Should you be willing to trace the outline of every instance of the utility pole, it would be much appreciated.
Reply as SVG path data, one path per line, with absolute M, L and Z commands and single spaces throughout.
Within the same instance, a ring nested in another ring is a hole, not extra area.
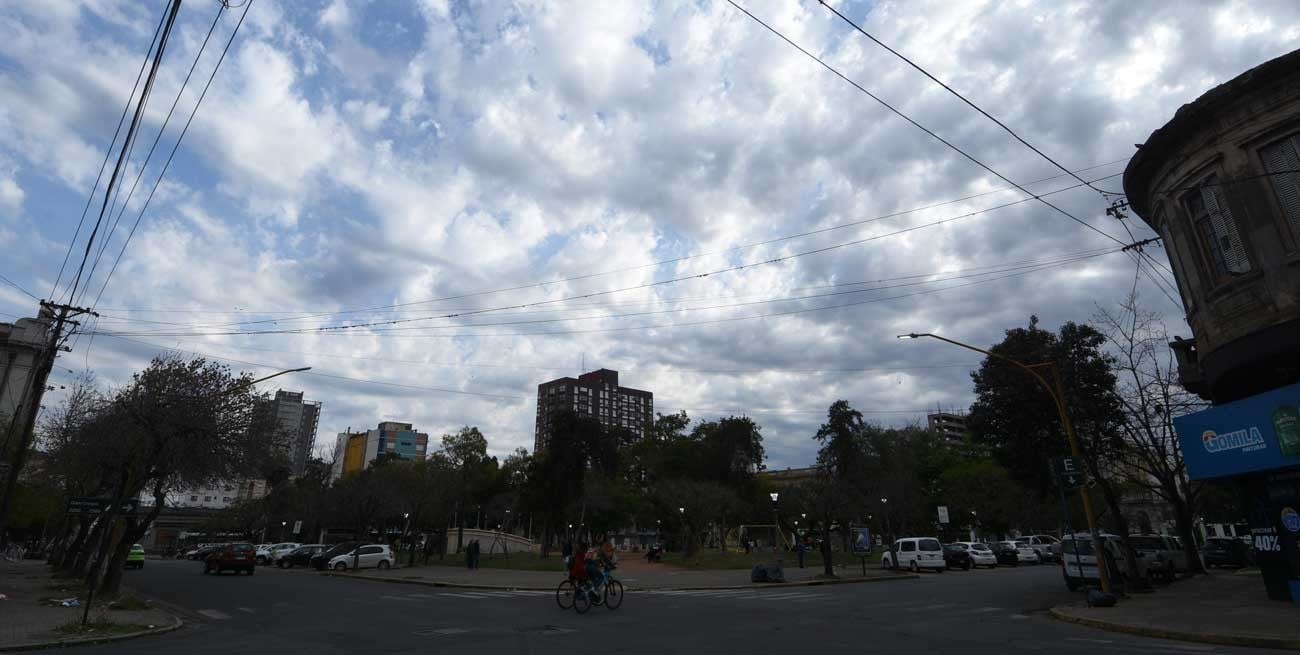
M 66 324 L 79 325 L 73 318 L 85 314 L 98 317 L 96 313 L 87 308 L 41 301 L 41 313 L 53 316 L 54 320 L 49 339 L 44 349 L 38 356 L 36 366 L 18 411 L 25 414 L 19 431 L 17 444 L 0 499 L 0 546 L 7 543 L 7 524 L 12 499 L 18 478 L 26 462 L 27 454 L 32 442 L 34 426 L 49 376 L 60 348 Z M 7 449 L 16 423 L 11 421 L 9 432 L 6 436 L 5 443 Z

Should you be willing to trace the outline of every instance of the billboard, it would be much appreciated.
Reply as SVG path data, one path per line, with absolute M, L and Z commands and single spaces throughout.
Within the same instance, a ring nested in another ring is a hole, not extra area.
M 857 527 L 852 529 L 853 533 L 852 550 L 852 555 L 860 557 L 865 557 L 869 555 L 872 548 L 872 542 L 869 529 L 865 527 Z
M 1224 477 L 1259 472 L 1300 465 L 1300 384 L 1295 384 L 1173 419 L 1189 476 L 1193 480 Z

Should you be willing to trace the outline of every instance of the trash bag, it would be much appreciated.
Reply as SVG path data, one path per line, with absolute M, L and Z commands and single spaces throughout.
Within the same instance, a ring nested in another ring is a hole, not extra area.
M 1115 595 L 1107 593 L 1094 589 L 1087 590 L 1087 604 L 1092 607 L 1112 607 L 1116 605 L 1117 599 Z
M 785 582 L 783 567 L 779 565 L 774 565 L 767 568 L 767 581 L 778 583 Z
M 766 567 L 760 564 L 753 567 L 751 571 L 751 582 L 755 583 L 766 582 L 768 581 Z

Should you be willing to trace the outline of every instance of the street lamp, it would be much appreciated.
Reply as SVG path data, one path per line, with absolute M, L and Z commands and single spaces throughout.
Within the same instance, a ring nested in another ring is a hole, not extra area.
M 1059 369 L 1055 363 L 1051 361 L 1038 364 L 1028 365 L 1015 359 L 979 348 L 971 345 L 929 333 L 910 333 L 897 336 L 901 339 L 915 339 L 926 337 L 980 353 L 1016 366 L 1036 379 L 1053 399 L 1073 457 L 1081 459 L 1082 453 L 1067 411 L 1064 392 Z M 1079 491 L 1093 543 L 1094 553 L 1105 553 L 1096 525 L 1096 520 L 1089 495 L 1082 487 Z M 1098 566 L 1102 591 L 1110 593 L 1110 584 L 1108 567 L 1103 564 Z M 1040 367 L 1048 367 L 1053 378 L 1052 384 L 1035 369 Z
M 286 525 L 287 525 L 287 521 L 281 521 L 280 541 L 281 540 L 282 541 L 284 537 L 284 533 Z
M 775 534 L 783 541 L 784 541 L 779 522 L 779 492 L 771 492 L 769 495 L 772 502 L 772 506 L 774 518 L 774 524 Z M 774 552 L 778 554 L 778 565 L 782 564 L 782 558 L 780 557 L 776 539 L 774 539 L 772 547 Z

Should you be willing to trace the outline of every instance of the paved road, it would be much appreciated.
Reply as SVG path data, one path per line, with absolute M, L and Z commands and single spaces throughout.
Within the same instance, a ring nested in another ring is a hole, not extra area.
M 454 590 L 318 576 L 311 573 L 260 568 L 255 576 L 203 576 L 193 562 L 151 561 L 145 570 L 128 572 L 127 584 L 184 611 L 188 626 L 169 635 L 101 646 L 72 649 L 74 653 L 202 654 L 235 652 L 325 655 L 340 653 L 552 653 L 570 655 L 577 646 L 607 652 L 664 654 L 709 652 L 788 653 L 814 648 L 817 653 L 853 652 L 948 653 L 1013 655 L 1019 653 L 1161 655 L 1260 654 L 1269 652 L 1130 637 L 1058 622 L 1044 616 L 1047 607 L 1076 597 L 1063 588 L 1056 566 L 926 574 L 921 579 L 880 583 L 756 590 L 628 593 L 623 607 L 615 612 L 594 606 L 586 616 L 559 609 L 549 593 Z

